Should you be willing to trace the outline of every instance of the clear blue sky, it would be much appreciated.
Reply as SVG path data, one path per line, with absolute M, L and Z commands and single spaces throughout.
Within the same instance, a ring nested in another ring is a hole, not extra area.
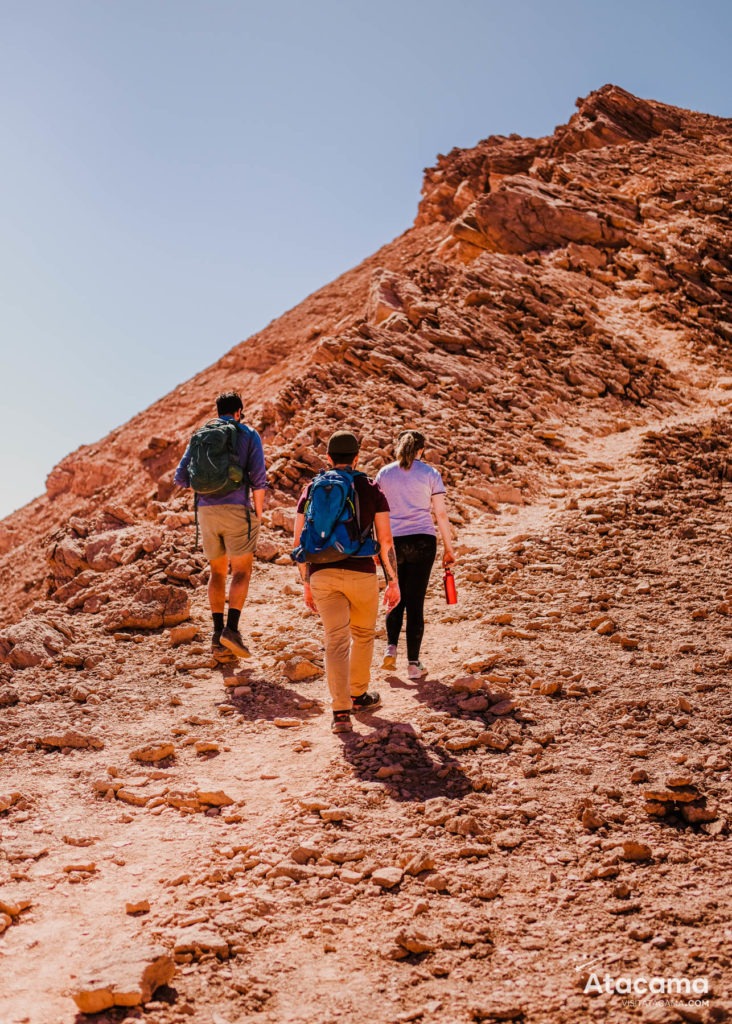
M 455 145 L 470 146 L 490 133 L 546 134 L 571 115 L 575 98 L 611 81 L 643 96 L 727 116 L 732 115 L 732 5 L 725 0 L 613 0 L 451 0 L 257 0 L 0 0 L 0 122 L 3 143 L 0 164 L 0 343 L 1 347 L 0 516 L 42 492 L 46 473 L 70 450 L 105 434 L 412 224 L 424 168 Z

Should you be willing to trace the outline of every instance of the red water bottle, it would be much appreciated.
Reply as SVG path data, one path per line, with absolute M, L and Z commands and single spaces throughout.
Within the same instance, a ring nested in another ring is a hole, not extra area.
M 446 602 L 451 605 L 457 603 L 457 593 L 455 581 L 453 574 L 449 568 L 446 568 L 444 574 L 443 581 L 444 585 Z

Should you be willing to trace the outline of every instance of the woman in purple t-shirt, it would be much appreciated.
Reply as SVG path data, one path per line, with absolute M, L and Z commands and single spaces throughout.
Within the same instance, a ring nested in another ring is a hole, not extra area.
M 400 603 L 387 615 L 386 622 L 388 644 L 383 663 L 384 670 L 396 668 L 397 647 L 405 613 L 407 642 L 408 676 L 415 679 L 423 678 L 428 672 L 420 660 L 420 650 L 424 632 L 424 603 L 430 575 L 436 555 L 437 539 L 433 516 L 436 520 L 444 546 L 442 563 L 445 568 L 455 562 L 450 526 L 445 506 L 445 488 L 439 471 L 420 460 L 425 447 L 425 437 L 417 431 L 409 430 L 400 432 L 396 444 L 396 461 L 382 468 L 376 478 L 389 503 L 392 532 L 394 540 L 401 597 Z

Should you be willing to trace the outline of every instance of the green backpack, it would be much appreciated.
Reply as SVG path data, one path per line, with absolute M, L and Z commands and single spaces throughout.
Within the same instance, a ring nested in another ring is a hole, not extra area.
M 222 419 L 213 419 L 193 434 L 190 443 L 190 458 L 188 469 L 190 484 L 197 495 L 216 496 L 224 496 L 240 488 L 244 481 L 245 473 L 239 462 L 238 447 L 238 434 L 241 427 L 235 422 Z

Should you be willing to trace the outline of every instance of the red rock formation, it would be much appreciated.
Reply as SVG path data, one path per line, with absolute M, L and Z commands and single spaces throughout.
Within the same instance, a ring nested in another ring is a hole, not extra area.
M 99 442 L 70 454 L 49 475 L 46 494 L 7 519 L 0 529 L 0 553 L 6 582 L 1 599 L 6 624 L 34 602 L 75 579 L 152 559 L 160 536 L 177 529 L 188 539 L 186 503 L 169 504 L 173 470 L 191 430 L 209 414 L 216 391 L 236 385 L 244 395 L 248 417 L 265 438 L 273 485 L 273 507 L 287 507 L 304 479 L 322 464 L 325 439 L 336 424 L 347 424 L 365 435 L 365 468 L 375 468 L 388 454 L 394 430 L 404 422 L 420 422 L 449 483 L 467 490 L 504 483 L 531 492 L 562 474 L 561 443 L 555 424 L 590 403 L 599 416 L 632 418 L 645 406 L 664 408 L 683 402 L 685 387 L 647 342 L 660 329 L 677 331 L 694 350 L 712 346 L 723 360 L 732 334 L 729 201 L 731 122 L 639 99 L 614 86 L 606 86 L 581 101 L 569 123 L 541 140 L 491 137 L 469 150 L 455 150 L 427 171 L 416 226 Z M 111 502 L 127 506 L 124 516 L 86 532 L 85 521 Z M 278 554 L 272 537 L 262 539 L 270 559 Z

